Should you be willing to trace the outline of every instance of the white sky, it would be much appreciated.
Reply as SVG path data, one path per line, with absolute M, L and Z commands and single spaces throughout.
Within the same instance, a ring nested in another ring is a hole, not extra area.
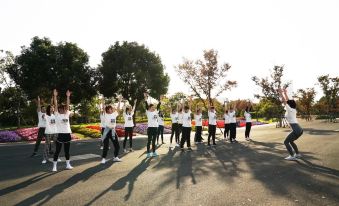
M 232 66 L 229 76 L 231 80 L 238 80 L 239 87 L 222 95 L 230 99 L 245 98 L 251 98 L 258 89 L 250 79 L 253 75 L 267 76 L 275 64 L 286 66 L 286 79 L 293 81 L 293 90 L 315 86 L 318 76 L 325 73 L 338 77 L 339 65 L 338 57 L 339 51 L 339 1 L 333 0 L 255 0 L 239 0 L 227 1 L 207 0 L 203 1 L 193 0 L 125 0 L 121 1 L 105 0 L 0 0 L 0 18 L 1 22 L 0 43 L 0 49 L 12 51 L 15 55 L 20 52 L 20 46 L 29 44 L 33 36 L 48 37 L 54 42 L 65 41 L 75 42 L 90 55 L 90 63 L 93 67 L 100 63 L 102 52 L 106 51 L 110 45 L 117 41 L 136 41 L 147 46 L 160 55 L 168 73 L 172 79 L 169 88 L 170 95 L 177 91 L 190 92 L 189 88 L 182 81 L 178 80 L 173 66 L 182 62 L 182 57 L 197 59 L 202 57 L 202 50 L 212 48 L 218 50 L 221 62 L 229 62 Z

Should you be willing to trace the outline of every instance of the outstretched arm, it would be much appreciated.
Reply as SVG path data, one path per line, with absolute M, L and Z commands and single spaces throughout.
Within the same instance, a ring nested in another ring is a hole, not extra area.
M 70 102 L 70 98 L 71 92 L 68 90 L 67 89 L 66 96 L 67 97 L 66 104 L 66 111 L 69 111 Z
M 135 111 L 136 106 L 137 102 L 137 99 L 135 99 L 134 104 L 132 109 L 132 113 L 136 112 Z
M 40 98 L 38 95 L 37 100 L 37 112 L 41 112 L 41 105 Z
M 105 100 L 103 96 L 102 99 L 100 101 L 100 111 L 102 115 L 104 112 L 104 110 Z
M 148 95 L 147 93 L 144 93 L 145 101 L 146 110 L 150 109 L 149 108 L 148 101 L 147 103 Z
M 280 87 L 278 90 L 280 96 L 282 100 L 282 102 L 285 106 L 287 104 L 287 100 L 285 98 L 283 94 L 283 91 Z
M 122 99 L 122 96 L 118 96 L 118 101 L 117 110 L 119 114 L 121 110 L 120 107 Z
M 58 112 L 58 106 L 57 99 L 58 93 L 56 89 L 53 90 L 53 94 L 54 104 L 55 112 Z
M 192 96 L 190 96 L 189 99 L 189 104 L 188 102 L 189 106 L 189 110 L 191 111 L 192 103 Z

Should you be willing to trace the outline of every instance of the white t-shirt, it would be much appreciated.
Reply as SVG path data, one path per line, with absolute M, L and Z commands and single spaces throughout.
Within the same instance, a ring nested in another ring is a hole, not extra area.
M 134 113 L 133 112 L 129 114 L 126 114 L 126 112 L 123 112 L 124 121 L 125 123 L 124 122 L 124 127 L 134 127 L 133 118 Z
M 195 125 L 198 126 L 202 126 L 202 114 L 198 114 L 200 115 L 196 114 L 194 115 L 195 121 Z
M 55 115 L 56 123 L 57 133 L 71 133 L 70 123 L 69 121 L 70 111 L 68 111 L 64 114 L 56 113 Z
M 172 123 L 178 123 L 179 118 L 178 113 L 173 114 L 172 112 L 171 114 L 171 119 Z
M 183 113 L 178 113 L 178 124 L 183 124 Z
M 208 121 L 209 125 L 216 125 L 217 121 L 217 117 L 215 111 L 213 112 L 208 111 L 208 116 L 209 120 Z
M 164 118 L 159 115 L 158 118 L 158 124 L 164 126 Z
M 103 128 L 105 127 L 105 113 L 100 113 L 100 127 Z
M 230 117 L 228 113 L 225 113 L 224 116 L 224 122 L 225 124 L 229 124 L 230 122 Z
M 56 119 L 54 114 L 51 114 L 51 116 L 48 116 L 47 114 L 45 115 L 46 125 L 45 134 L 55 134 L 59 133 L 57 131 L 56 123 Z
M 252 122 L 251 115 L 251 114 L 245 111 L 244 114 L 246 121 L 247 122 Z
M 158 125 L 158 120 L 159 114 L 158 116 L 158 111 L 154 110 L 156 111 L 151 112 L 147 110 L 146 113 L 148 120 L 148 127 L 158 127 L 159 123 Z
M 187 113 L 185 112 L 183 112 L 183 127 L 191 127 L 191 112 L 189 109 Z
M 229 117 L 230 123 L 236 123 L 236 114 L 234 110 L 233 112 L 229 112 Z
M 38 112 L 38 127 L 41 128 L 47 127 L 46 126 L 46 121 L 44 117 L 46 116 L 46 113 Z
M 113 129 L 116 127 L 116 123 L 117 121 L 116 119 L 118 115 L 118 112 L 114 111 L 116 112 L 114 112 L 111 114 L 106 113 L 105 116 L 105 127 L 107 127 Z
M 288 123 L 292 124 L 294 123 L 298 123 L 297 119 L 296 117 L 297 113 L 296 109 L 291 108 L 289 105 L 286 105 L 285 109 L 286 111 L 285 116 L 288 122 Z

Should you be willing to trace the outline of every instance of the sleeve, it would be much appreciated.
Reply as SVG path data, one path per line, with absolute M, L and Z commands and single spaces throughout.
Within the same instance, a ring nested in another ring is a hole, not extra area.
M 159 111 L 160 110 L 161 102 L 160 100 L 157 106 L 157 110 Z
M 146 110 L 150 109 L 149 108 L 148 102 L 146 100 L 145 102 Z

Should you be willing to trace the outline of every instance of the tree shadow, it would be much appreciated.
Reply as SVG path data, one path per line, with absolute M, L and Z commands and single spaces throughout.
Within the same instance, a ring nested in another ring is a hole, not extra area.
M 191 152 L 182 152 L 180 155 L 180 161 L 178 169 L 177 168 L 176 187 L 178 189 L 180 189 L 180 181 L 186 177 L 190 177 L 191 179 L 192 184 L 196 184 L 196 180 L 194 175 L 193 172 Z

